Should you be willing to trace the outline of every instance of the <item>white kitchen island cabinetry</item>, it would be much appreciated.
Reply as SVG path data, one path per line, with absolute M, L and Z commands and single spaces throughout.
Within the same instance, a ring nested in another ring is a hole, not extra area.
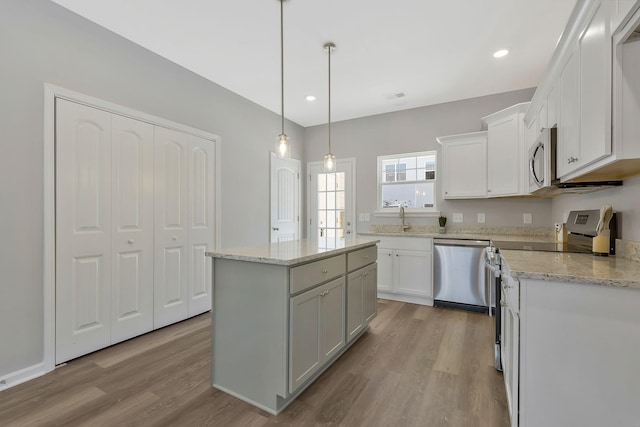
M 433 302 L 433 239 L 420 237 L 380 237 L 378 248 L 378 297 L 380 298 L 432 306 Z
M 438 137 L 437 141 L 442 145 L 442 165 L 439 169 L 442 174 L 442 194 L 444 199 L 456 199 L 487 198 L 487 132 L 475 132 L 464 134 Z
M 376 311 L 366 279 L 356 284 L 357 275 L 347 277 L 348 267 L 365 279 L 364 272 L 375 277 L 376 261 L 376 240 L 346 239 L 340 249 L 321 249 L 316 241 L 306 240 L 275 243 L 258 247 L 231 249 L 206 254 L 214 258 L 212 337 L 212 386 L 276 415 L 290 403 L 349 347 L 366 329 Z M 356 331 L 351 330 L 347 341 L 348 326 L 347 319 L 358 314 L 361 323 Z M 350 277 L 354 282 L 348 283 Z

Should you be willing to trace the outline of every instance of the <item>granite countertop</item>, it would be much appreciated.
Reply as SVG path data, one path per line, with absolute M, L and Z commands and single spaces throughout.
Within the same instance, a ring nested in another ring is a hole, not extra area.
M 640 263 L 626 258 L 613 256 L 607 257 L 600 257 L 589 254 L 545 252 L 535 251 L 501 250 L 500 254 L 507 264 L 512 277 L 519 279 L 531 279 L 590 284 L 626 288 L 640 289 Z
M 299 264 L 330 256 L 337 255 L 359 249 L 376 244 L 379 240 L 371 239 L 366 239 L 353 237 L 345 239 L 338 248 L 318 248 L 318 241 L 305 239 L 297 241 L 292 241 L 237 248 L 231 248 L 206 252 L 206 255 L 214 258 L 227 259 L 288 266 Z
M 544 235 L 512 234 L 498 234 L 490 232 L 452 233 L 422 232 L 413 232 L 409 231 L 403 232 L 359 232 L 358 235 L 364 237 L 386 237 L 416 237 L 429 238 L 452 239 L 479 240 L 506 241 L 544 242 L 555 242 L 553 237 Z

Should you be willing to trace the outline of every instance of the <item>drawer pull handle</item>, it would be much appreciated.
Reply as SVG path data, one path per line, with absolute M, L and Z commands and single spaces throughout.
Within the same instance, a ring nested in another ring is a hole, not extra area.
M 322 269 L 322 273 L 325 274 L 329 273 L 328 272 L 326 268 L 324 269 Z
M 365 277 L 368 276 L 369 273 L 367 272 L 366 272 L 363 274 Z
M 131 245 L 135 243 L 134 239 L 129 239 L 128 241 L 128 245 L 129 244 Z
M 364 258 L 364 259 L 368 259 L 369 257 L 369 255 L 365 255 Z

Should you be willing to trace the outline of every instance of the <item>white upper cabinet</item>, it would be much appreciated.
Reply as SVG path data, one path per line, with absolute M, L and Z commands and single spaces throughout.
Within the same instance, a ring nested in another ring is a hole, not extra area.
M 442 194 L 444 199 L 486 198 L 487 194 L 487 132 L 476 132 L 466 134 L 438 137 L 437 141 L 442 145 L 442 161 L 441 165 L 442 187 Z
M 578 49 L 575 49 L 570 56 L 561 72 L 559 85 L 560 105 L 558 117 L 558 141 L 556 165 L 558 176 L 564 176 L 575 169 L 580 156 L 579 152 L 580 148 L 579 137 L 579 120 L 580 116 L 579 107 L 580 102 L 579 83 L 579 74 Z
M 525 140 L 525 132 L 523 117 L 530 103 L 521 103 L 495 113 L 482 119 L 483 124 L 487 129 L 488 134 L 487 147 L 487 197 L 514 196 L 528 194 L 525 177 L 526 154 L 528 150 Z

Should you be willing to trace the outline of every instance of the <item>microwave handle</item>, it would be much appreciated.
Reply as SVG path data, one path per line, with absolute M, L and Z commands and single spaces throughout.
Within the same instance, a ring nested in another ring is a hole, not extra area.
M 542 142 L 539 142 L 535 148 L 531 156 L 530 161 L 530 173 L 538 187 L 542 187 L 543 183 L 543 181 L 539 179 L 536 173 L 535 168 L 535 159 L 536 155 L 540 149 L 544 151 L 544 146 Z

